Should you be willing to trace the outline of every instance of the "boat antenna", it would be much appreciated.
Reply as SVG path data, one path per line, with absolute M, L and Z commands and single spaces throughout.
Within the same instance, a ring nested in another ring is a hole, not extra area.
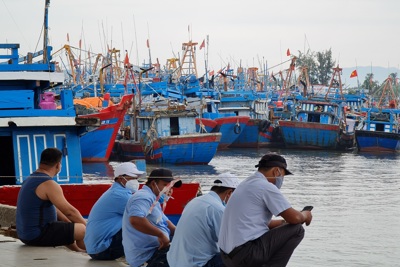
M 137 35 L 136 28 L 135 17 L 133 13 L 133 19 L 134 29 L 135 35 L 136 51 L 136 65 L 139 65 L 139 59 L 138 48 Z
M 151 56 L 150 43 L 149 39 L 150 41 L 149 32 L 149 25 L 147 21 L 148 38 L 147 41 L 147 46 L 149 53 L 149 67 L 153 66 L 152 65 Z
M 44 26 L 44 31 L 43 50 L 43 63 L 46 64 L 47 64 L 49 60 L 48 53 L 48 9 L 50 4 L 50 0 L 45 0 L 45 7 Z

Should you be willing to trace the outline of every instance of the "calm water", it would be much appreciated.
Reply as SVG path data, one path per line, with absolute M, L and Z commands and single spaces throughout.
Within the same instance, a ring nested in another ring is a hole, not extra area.
M 208 166 L 169 166 L 177 176 L 188 181 L 195 180 L 200 182 L 204 191 L 209 190 L 211 181 L 220 173 L 228 171 L 244 178 L 256 171 L 254 167 L 263 154 L 269 151 L 279 152 L 288 160 L 288 168 L 295 174 L 286 178 L 281 189 L 294 208 L 300 209 L 306 205 L 314 205 L 312 224 L 306 228 L 306 236 L 294 253 L 288 266 L 294 267 L 335 266 L 400 266 L 400 155 L 390 154 L 360 154 L 348 152 L 344 153 L 324 151 L 277 150 L 263 149 L 237 149 L 233 150 L 220 151 Z M 97 180 L 104 176 L 113 176 L 112 167 L 118 162 L 111 162 L 107 164 L 86 164 L 84 168 L 87 178 Z M 147 172 L 158 166 L 147 165 Z

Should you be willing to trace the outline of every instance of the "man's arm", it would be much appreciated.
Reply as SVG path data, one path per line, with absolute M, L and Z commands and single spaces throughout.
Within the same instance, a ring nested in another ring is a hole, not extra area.
M 160 244 L 159 250 L 160 249 L 161 249 L 169 246 L 170 242 L 169 237 L 168 237 L 159 229 L 150 223 L 148 219 L 143 217 L 133 216 L 132 215 L 129 219 L 132 226 L 137 230 L 145 234 L 151 235 L 157 237 Z
M 50 180 L 52 181 L 47 181 L 38 186 L 36 193 L 42 199 L 51 201 L 58 211 L 57 214 L 60 219 L 63 220 L 67 219 L 72 222 L 77 223 L 81 223 L 86 225 L 86 220 L 82 216 L 78 210 L 74 207 L 66 200 L 62 189 L 60 185 L 55 182 L 56 181 Z
M 299 211 L 292 208 L 288 208 L 288 209 L 279 214 L 287 223 L 292 224 L 299 224 L 306 223 L 307 226 L 311 223 L 312 219 L 312 215 L 311 211 Z

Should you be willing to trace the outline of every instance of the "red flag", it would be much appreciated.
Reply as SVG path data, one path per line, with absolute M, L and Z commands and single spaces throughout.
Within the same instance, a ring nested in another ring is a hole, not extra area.
M 130 65 L 129 60 L 128 54 L 127 52 L 124 60 L 124 66 L 127 67 Z
M 80 38 L 79 43 L 79 47 L 81 50 L 82 41 Z
M 147 43 L 147 48 L 150 48 L 149 39 L 147 39 L 146 45 Z
M 69 33 L 67 33 L 67 42 L 69 42 Z
M 350 78 L 357 77 L 358 76 L 357 71 L 358 70 L 354 70 L 350 75 Z
M 201 44 L 199 49 L 201 50 L 201 49 L 205 47 L 205 40 L 203 40 L 203 42 Z
M 290 56 L 291 54 L 289 48 L 287 50 L 287 56 Z

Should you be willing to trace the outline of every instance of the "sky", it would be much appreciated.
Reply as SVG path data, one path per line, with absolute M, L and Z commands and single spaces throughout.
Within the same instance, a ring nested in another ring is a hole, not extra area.
M 265 61 L 271 72 L 289 68 L 287 49 L 294 55 L 308 50 L 319 52 L 332 49 L 333 58 L 340 67 L 364 66 L 399 67 L 400 61 L 400 36 L 399 32 L 400 20 L 400 0 L 276 0 L 205 0 L 199 1 L 177 0 L 160 0 L 146 1 L 124 0 L 113 1 L 107 0 L 51 0 L 49 12 L 49 39 L 54 51 L 63 47 L 69 34 L 69 45 L 78 47 L 82 39 L 82 48 L 97 53 L 105 53 L 107 46 L 121 50 L 121 61 L 125 55 L 124 50 L 128 51 L 131 63 L 138 64 L 149 61 L 149 52 L 145 41 L 149 39 L 152 63 L 158 58 L 161 65 L 165 64 L 167 59 L 182 55 L 181 44 L 190 40 L 197 43 L 197 66 L 199 73 L 204 73 L 205 65 L 205 51 L 208 51 L 208 60 L 209 70 L 218 70 L 226 66 L 261 67 Z M 21 43 L 20 54 L 41 50 L 42 46 L 41 31 L 43 23 L 45 0 L 0 0 L 0 43 Z M 205 49 L 199 50 L 199 45 L 209 35 L 209 42 Z

